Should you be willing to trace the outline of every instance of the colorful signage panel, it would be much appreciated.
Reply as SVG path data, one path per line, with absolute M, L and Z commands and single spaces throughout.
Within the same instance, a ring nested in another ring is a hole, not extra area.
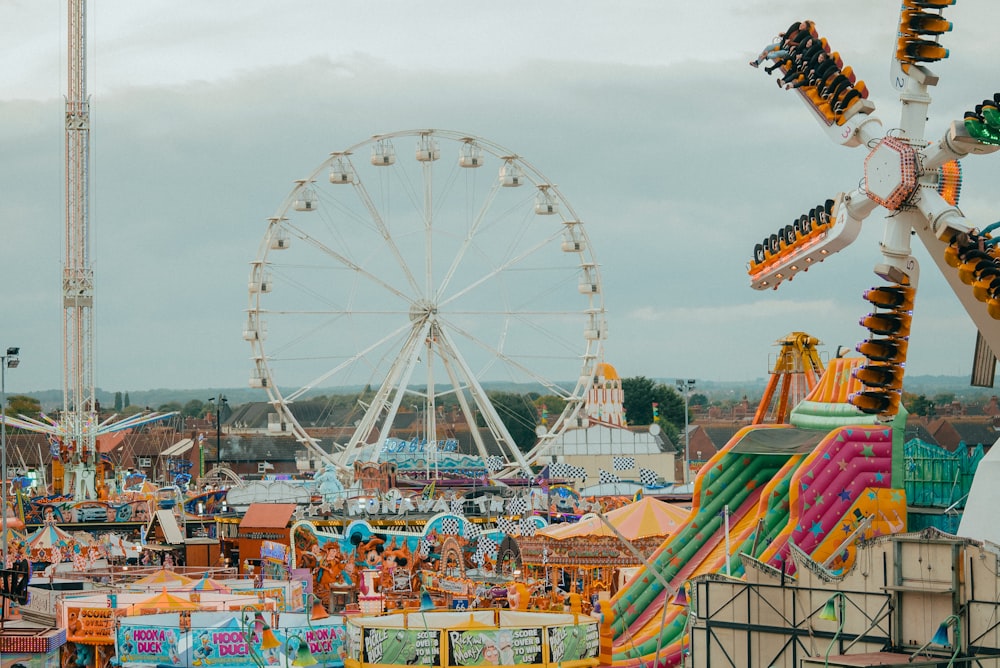
M 310 651 L 318 663 L 326 665 L 343 665 L 345 629 L 343 624 L 307 627 L 293 627 L 271 630 L 278 644 L 265 650 L 262 646 L 262 638 L 241 628 L 238 618 L 230 617 L 221 624 L 207 628 L 194 628 L 186 630 L 155 625 L 134 624 L 123 621 L 117 632 L 117 655 L 123 667 L 132 664 L 184 666 L 205 666 L 222 667 L 229 666 L 290 665 L 295 659 L 300 642 L 308 643 Z
M 480 629 L 448 630 L 449 666 L 482 666 L 536 664 L 542 664 L 542 628 L 502 628 L 500 629 Z
M 364 627 L 362 639 L 362 663 L 394 665 L 440 665 L 441 630 L 433 629 L 416 629 L 376 628 Z
M 559 663 L 597 657 L 599 652 L 600 637 L 598 623 L 547 627 L 550 663 Z

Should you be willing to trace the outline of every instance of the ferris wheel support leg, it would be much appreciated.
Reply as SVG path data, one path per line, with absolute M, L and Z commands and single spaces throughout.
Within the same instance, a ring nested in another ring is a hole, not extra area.
M 459 366 L 464 376 L 468 379 L 470 384 L 469 388 L 481 410 L 484 417 L 496 440 L 501 444 L 507 444 L 509 450 L 512 457 L 525 472 L 530 472 L 530 466 L 494 407 L 490 401 L 484 389 L 461 356 L 455 354 L 456 348 L 447 331 L 441 330 L 442 347 L 451 351 L 452 358 Z
M 340 465 L 347 466 L 351 457 L 358 448 L 366 444 L 379 419 L 383 415 L 385 406 L 393 389 L 397 390 L 391 407 L 384 419 L 383 433 L 380 434 L 378 444 L 382 444 L 390 429 L 402 398 L 402 391 L 398 388 L 404 388 L 409 381 L 419 356 L 420 344 L 426 337 L 429 330 L 429 324 L 425 322 L 420 326 L 412 328 L 410 335 L 389 371 L 357 428 L 338 459 Z
M 453 360 L 453 351 L 449 348 L 443 351 L 441 357 L 445 369 L 453 388 L 459 388 L 463 386 L 455 371 Z M 457 391 L 455 395 L 466 424 L 473 426 L 476 425 L 476 418 L 465 392 Z M 485 463 L 489 455 L 481 434 L 477 428 L 470 428 L 470 432 L 474 445 Z M 465 385 L 471 385 L 470 381 Z

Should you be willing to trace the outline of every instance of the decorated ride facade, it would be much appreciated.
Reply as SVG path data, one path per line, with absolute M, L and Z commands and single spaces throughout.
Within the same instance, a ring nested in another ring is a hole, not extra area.
M 445 512 L 435 514 L 411 528 L 376 528 L 369 520 L 354 520 L 341 531 L 321 530 L 308 520 L 293 523 L 290 561 L 295 568 L 310 569 L 313 592 L 326 606 L 334 608 L 357 604 L 362 612 L 377 613 L 387 609 L 416 607 L 421 588 L 428 589 L 442 605 L 451 605 L 454 599 L 464 600 L 465 606 L 474 605 L 474 594 L 487 579 L 500 587 L 513 580 L 519 565 L 514 544 L 494 522 L 468 518 L 458 513 Z M 541 519 L 527 518 L 534 525 Z

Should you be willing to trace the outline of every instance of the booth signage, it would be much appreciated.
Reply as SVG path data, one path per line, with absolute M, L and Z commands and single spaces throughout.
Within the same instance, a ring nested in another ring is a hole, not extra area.
M 246 634 L 235 617 L 230 617 L 224 624 L 210 628 L 196 628 L 192 630 L 149 625 L 122 623 L 117 632 L 117 655 L 122 665 L 127 667 L 140 665 L 234 667 L 244 668 L 260 659 L 267 665 L 291 665 L 297 646 L 296 639 L 307 642 L 311 652 L 318 661 L 329 666 L 342 663 L 345 632 L 343 623 L 324 626 L 277 628 L 272 629 L 280 646 L 263 649 L 259 638 Z
M 598 623 L 547 627 L 550 658 L 550 663 L 559 663 L 597 657 L 599 652 L 600 637 Z
M 482 629 L 448 630 L 449 665 L 458 666 L 482 666 L 536 664 L 542 664 L 542 628 Z
M 67 640 L 72 642 L 97 643 L 110 643 L 114 637 L 114 627 L 115 611 L 109 608 L 92 608 L 68 607 L 67 612 L 68 625 L 67 630 Z
M 440 665 L 440 654 L 441 631 L 434 629 L 395 629 L 363 627 L 362 663 L 393 665 Z

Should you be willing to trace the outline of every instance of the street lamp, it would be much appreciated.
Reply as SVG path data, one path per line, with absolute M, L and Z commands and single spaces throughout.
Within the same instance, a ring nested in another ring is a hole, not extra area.
M 683 483 L 689 482 L 690 471 L 689 428 L 689 397 L 696 384 L 695 378 L 686 380 L 681 379 L 676 379 L 676 386 L 684 398 L 684 427 L 685 455 L 683 477 Z
M 222 405 L 228 406 L 228 402 L 226 396 L 221 394 L 216 398 L 209 398 L 207 403 L 214 403 L 215 407 L 216 421 L 216 468 L 218 469 L 221 463 L 221 421 Z
M 6 433 L 7 429 L 6 414 L 5 372 L 7 368 L 16 368 L 19 364 L 19 347 L 7 347 L 5 355 L 0 355 L 0 415 L 2 415 L 2 428 L 0 428 L 0 502 L 0 515 L 2 515 L 0 534 L 2 540 L 2 569 L 6 570 L 8 566 L 8 550 L 7 499 L 7 456 Z

